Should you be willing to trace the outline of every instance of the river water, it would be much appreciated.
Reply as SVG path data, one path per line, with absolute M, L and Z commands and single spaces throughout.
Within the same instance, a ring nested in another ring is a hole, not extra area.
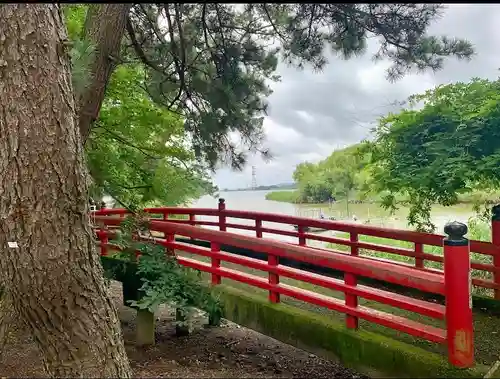
M 321 210 L 327 217 L 332 216 L 340 220 L 390 228 L 409 229 L 406 219 L 408 212 L 408 208 L 401 208 L 393 215 L 376 204 L 349 204 L 347 209 L 345 202 L 331 205 L 303 205 L 266 200 L 265 196 L 269 191 L 232 191 L 228 192 L 220 192 L 220 197 L 225 199 L 226 209 L 256 211 L 306 217 L 318 218 Z M 437 227 L 436 232 L 442 235 L 444 226 L 447 222 L 456 221 L 467 223 L 468 219 L 474 214 L 471 204 L 460 204 L 452 207 L 435 206 L 432 211 L 432 221 Z M 218 199 L 210 196 L 205 196 L 192 203 L 192 207 L 217 208 Z M 227 220 L 230 222 L 253 225 L 252 221 L 241 220 Z M 278 224 L 269 224 L 268 227 L 293 230 L 293 227 L 278 226 Z M 286 237 L 279 237 L 280 240 L 292 241 L 296 238 Z M 254 231 L 236 231 L 240 233 L 254 235 Z M 214 220 L 206 216 L 205 220 Z
M 305 217 L 318 218 L 321 211 L 327 217 L 333 217 L 340 220 L 390 228 L 405 229 L 410 229 L 406 220 L 408 209 L 403 207 L 396 211 L 393 215 L 376 204 L 349 204 L 347 208 L 345 203 L 340 203 L 329 205 L 314 205 L 296 204 L 266 200 L 265 196 L 269 191 L 230 191 L 228 192 L 220 192 L 219 197 L 225 199 L 227 209 L 263 212 Z M 444 226 L 447 222 L 456 221 L 467 223 L 468 219 L 474 214 L 471 204 L 460 204 L 450 207 L 434 206 L 432 212 L 432 221 L 437 227 L 436 232 L 442 235 Z M 193 202 L 191 207 L 208 208 L 217 208 L 219 199 L 207 195 Z M 294 231 L 293 226 L 273 223 L 263 223 L 264 227 Z M 277 239 L 290 242 L 297 242 L 295 237 L 271 235 L 264 235 L 264 237 Z M 254 225 L 254 220 L 228 219 L 227 222 L 248 225 Z M 228 231 L 254 236 L 256 232 L 243 230 L 229 229 Z M 197 219 L 209 221 L 215 221 L 214 217 L 204 216 Z M 112 200 L 106 196 L 105 200 L 111 207 Z M 331 235 L 333 232 L 326 232 L 321 234 Z M 319 242 L 313 245 L 323 245 Z M 352 220 L 355 216 L 356 221 Z

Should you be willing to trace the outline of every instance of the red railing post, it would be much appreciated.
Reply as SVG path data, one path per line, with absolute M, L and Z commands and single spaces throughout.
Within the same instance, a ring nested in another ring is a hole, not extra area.
M 192 226 L 196 226 L 196 218 L 195 214 L 191 213 L 190 215 L 189 213 L 189 224 Z M 193 240 L 196 238 L 192 237 L 189 239 Z
M 424 260 L 421 256 L 423 253 L 423 244 L 418 242 L 417 242 L 414 244 L 416 257 L 415 258 L 415 267 L 418 268 L 424 268 Z
M 474 363 L 473 332 L 473 322 L 471 288 L 470 248 L 468 239 L 464 237 L 467 232 L 467 225 L 457 222 L 447 223 L 444 230 L 447 235 L 443 240 L 444 258 L 445 295 L 448 359 L 452 365 L 463 368 L 471 367 Z
M 102 256 L 106 256 L 107 254 L 107 248 L 106 244 L 110 241 L 109 240 L 107 233 L 103 230 L 97 230 L 96 234 L 99 239 L 101 244 L 100 247 L 100 255 Z
M 306 239 L 304 230 L 304 226 L 300 225 L 298 227 L 299 242 L 299 246 L 306 246 Z
M 219 225 L 220 231 L 226 231 L 226 217 L 224 214 L 225 209 L 226 209 L 225 201 L 222 197 L 221 199 L 220 197 L 218 205 L 219 215 Z
M 500 205 L 495 205 L 492 209 L 492 242 L 498 249 L 500 246 Z M 493 280 L 496 285 L 500 285 L 500 272 L 497 271 L 500 270 L 500 254 L 498 253 L 493 256 L 493 264 L 497 272 L 493 272 Z M 494 289 L 494 299 L 500 300 L 500 289 Z
M 168 233 L 165 237 L 166 241 L 168 244 L 173 243 L 175 242 L 175 234 Z M 175 250 L 169 245 L 167 245 L 166 249 L 166 254 L 171 256 L 175 256 Z
M 221 278 L 220 274 L 212 273 L 211 278 L 211 284 L 213 285 L 217 285 L 221 283 Z M 211 262 L 211 267 L 215 269 L 219 269 L 221 261 L 217 258 L 214 258 L 212 255 Z M 211 242 L 211 252 L 216 252 L 214 253 L 220 252 L 220 247 L 219 243 Z
M 350 307 L 357 308 L 358 306 L 358 296 L 347 293 L 345 295 L 345 304 Z M 346 327 L 352 329 L 357 329 L 359 321 L 358 317 L 346 314 Z M 357 286 L 357 279 L 355 275 L 351 273 L 345 272 L 344 275 L 344 283 L 349 286 Z M 359 248 L 355 245 L 351 245 L 351 256 L 359 256 Z M 358 234 L 354 232 L 350 232 L 350 241 L 354 243 L 358 243 Z
M 193 213 L 189 214 L 189 224 L 192 226 L 196 226 L 196 219 L 195 214 L 191 214 Z
M 256 237 L 258 238 L 262 238 L 262 220 L 258 219 L 255 220 L 256 233 Z
M 167 213 L 163 213 L 163 219 L 164 221 L 168 221 L 169 217 L 169 214 Z M 164 233 L 163 232 L 164 238 L 168 238 L 168 236 Z
M 268 279 L 270 286 L 274 286 L 279 284 L 279 275 L 270 271 L 268 274 Z M 278 256 L 268 254 L 268 264 L 270 269 L 277 267 L 279 263 L 279 259 Z M 270 289 L 269 292 L 269 301 L 273 303 L 279 303 L 280 301 L 280 294 L 274 290 Z

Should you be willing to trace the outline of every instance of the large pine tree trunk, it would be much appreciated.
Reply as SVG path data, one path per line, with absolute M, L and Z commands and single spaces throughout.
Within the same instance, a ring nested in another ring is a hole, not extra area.
M 9 294 L 5 292 L 2 287 L 0 290 L 0 362 L 4 352 L 5 346 L 8 342 L 10 334 L 13 330 L 18 330 L 19 323 L 16 322 L 15 315 L 12 308 L 12 303 Z
M 131 377 L 131 372 L 123 343 L 119 321 L 115 310 L 107 294 L 98 255 L 93 245 L 88 212 L 86 175 L 81 138 L 75 121 L 75 112 L 66 45 L 66 32 L 58 6 L 50 4 L 10 4 L 0 6 L 0 244 L 0 272 L 2 283 L 11 296 L 15 311 L 34 337 L 42 353 L 48 373 L 57 377 Z
M 94 47 L 94 59 L 90 69 L 91 75 L 90 84 L 81 95 L 79 101 L 79 126 L 84 145 L 90 133 L 92 124 L 98 117 L 101 106 L 104 99 L 107 84 L 113 71 L 117 64 L 120 58 L 121 43 L 124 35 L 127 17 L 132 4 L 91 4 L 89 6 L 84 29 L 84 38 L 88 40 Z

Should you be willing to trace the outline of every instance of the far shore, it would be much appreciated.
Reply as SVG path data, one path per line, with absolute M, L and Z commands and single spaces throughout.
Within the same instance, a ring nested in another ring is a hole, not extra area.
M 270 192 L 265 195 L 266 200 L 290 203 L 299 205 L 320 206 L 330 205 L 330 202 L 308 202 L 300 201 L 300 192 L 297 190 L 282 190 L 278 191 L 274 191 Z M 492 204 L 500 203 L 500 196 L 497 194 L 489 194 L 479 191 L 459 195 L 457 204 L 473 204 L 486 202 Z M 349 203 L 377 203 L 380 198 L 370 199 L 362 199 L 356 196 L 353 196 Z M 341 203 L 345 203 L 345 199 L 336 199 Z

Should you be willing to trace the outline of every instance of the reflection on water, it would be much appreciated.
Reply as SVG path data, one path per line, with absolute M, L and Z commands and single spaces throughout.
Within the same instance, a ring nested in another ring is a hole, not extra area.
M 406 220 L 408 208 L 400 208 L 394 215 L 390 215 L 388 211 L 382 209 L 376 204 L 349 204 L 347 210 L 345 203 L 319 206 L 311 205 L 302 205 L 265 200 L 265 195 L 270 191 L 235 191 L 233 192 L 221 192 L 220 197 L 225 199 L 227 209 L 252 211 L 274 213 L 295 216 L 318 217 L 320 207 L 326 217 L 333 216 L 337 219 L 353 222 L 351 217 L 355 215 L 358 223 L 391 228 L 409 229 Z M 454 221 L 466 222 L 474 214 L 471 205 L 462 204 L 451 207 L 434 206 L 432 213 L 432 220 L 437 227 L 436 232 L 442 234 L 443 227 L 447 222 Z M 217 208 L 218 199 L 210 196 L 204 196 L 193 203 L 191 207 L 212 208 Z M 293 227 L 274 223 L 264 223 L 264 227 L 294 231 Z M 237 223 L 247 225 L 254 225 L 254 220 L 227 219 L 227 223 Z M 272 235 L 272 238 L 290 242 L 297 242 L 295 237 Z M 242 230 L 228 229 L 228 231 L 254 236 L 256 232 Z M 209 221 L 215 218 L 208 216 L 200 218 Z M 270 234 L 264 235 L 264 237 L 271 238 Z M 333 232 L 324 232 L 327 236 Z M 315 244 L 321 246 L 322 242 Z

